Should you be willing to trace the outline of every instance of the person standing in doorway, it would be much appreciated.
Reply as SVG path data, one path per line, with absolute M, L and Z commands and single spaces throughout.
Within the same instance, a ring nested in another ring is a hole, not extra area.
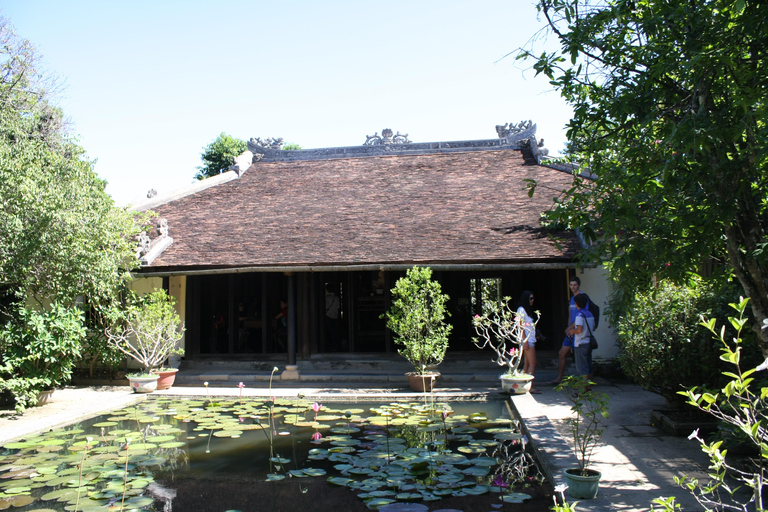
M 279 346 L 282 350 L 286 350 L 287 348 L 288 315 L 288 307 L 287 300 L 283 298 L 280 301 L 280 311 L 275 317 L 274 321 L 276 337 L 276 340 Z
M 534 376 L 537 364 L 535 345 L 536 341 L 536 330 L 534 318 L 538 318 L 538 314 L 534 308 L 534 294 L 526 289 L 521 295 L 519 305 L 517 312 L 518 317 L 524 324 L 524 330 L 525 334 L 523 346 L 522 345 L 524 359 L 523 372 L 532 376 Z M 541 391 L 531 386 L 529 392 L 533 394 L 539 394 Z
M 334 352 L 339 350 L 338 326 L 339 322 L 340 301 L 333 289 L 331 283 L 326 283 L 325 290 L 325 314 L 326 328 L 328 336 L 326 350 Z
M 558 385 L 564 377 L 566 366 L 567 358 L 574 346 L 573 336 L 567 333 L 575 327 L 575 321 L 578 310 L 575 303 L 575 297 L 581 294 L 580 287 L 580 278 L 576 276 L 572 276 L 569 281 L 569 287 L 572 293 L 569 304 L 569 323 L 565 331 L 566 334 L 558 354 L 558 374 L 557 378 L 548 384 Z

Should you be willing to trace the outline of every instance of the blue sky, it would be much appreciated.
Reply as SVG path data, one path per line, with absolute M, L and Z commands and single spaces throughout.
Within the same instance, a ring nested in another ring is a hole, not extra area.
M 234 1 L 73 1 L 3 0 L 0 13 L 10 20 L 19 35 L 30 40 L 42 56 L 47 70 L 59 76 L 64 86 L 58 100 L 90 158 L 97 159 L 96 172 L 108 181 L 107 190 L 120 205 L 145 196 L 150 187 L 164 193 L 191 183 L 203 148 L 222 132 L 246 140 L 252 137 L 282 137 L 305 148 L 358 145 L 386 127 L 407 134 L 413 142 L 494 138 L 494 125 L 531 119 L 538 125 L 538 134 L 552 154 L 562 151 L 570 109 L 542 76 L 536 77 L 527 64 L 502 56 L 525 44 L 544 26 L 531 0 L 507 0 L 379 2 L 339 1 L 238 2 Z

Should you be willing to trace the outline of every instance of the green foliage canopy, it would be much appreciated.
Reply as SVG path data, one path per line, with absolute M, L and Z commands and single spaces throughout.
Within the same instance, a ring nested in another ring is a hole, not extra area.
M 78 295 L 85 296 L 94 304 L 109 302 L 129 277 L 128 271 L 136 266 L 135 243 L 129 238 L 141 231 L 132 214 L 116 207 L 104 190 L 105 182 L 97 177 L 84 151 L 64 129 L 61 112 L 49 104 L 45 78 L 37 70 L 37 58 L 29 42 L 17 38 L 6 20 L 0 18 L 0 149 L 0 293 L 15 300 L 57 301 L 70 306 Z M 5 311 L 4 321 L 13 313 Z
M 573 160 L 582 164 L 569 190 L 562 191 L 546 221 L 568 228 L 578 228 L 593 248 L 584 255 L 588 260 L 606 263 L 623 291 L 649 288 L 654 274 L 680 280 L 704 261 L 712 261 L 734 273 L 751 300 L 756 332 L 768 314 L 768 266 L 766 260 L 768 213 L 768 170 L 766 90 L 768 86 L 768 4 L 755 0 L 710 0 L 702 3 L 677 0 L 539 0 L 538 7 L 561 44 L 559 51 L 536 55 L 532 48 L 520 50 L 518 57 L 533 59 L 535 72 L 545 74 L 575 110 L 567 131 Z M 761 347 L 768 352 L 768 332 L 762 332 Z
M 51 103 L 51 92 L 56 87 L 51 79 L 39 71 L 39 60 L 31 43 L 16 36 L 7 20 L 0 18 L 0 389 L 12 392 L 20 409 L 34 400 L 36 391 L 65 383 L 78 358 L 85 331 L 85 319 L 77 305 L 79 298 L 93 309 L 92 318 L 98 323 L 114 305 L 137 262 L 133 237 L 142 230 L 140 218 L 138 223 L 133 214 L 116 207 L 104 190 L 105 182 L 98 177 L 84 151 L 66 129 L 62 112 Z
M 205 147 L 201 156 L 203 165 L 198 167 L 198 171 L 195 177 L 199 180 L 215 176 L 224 172 L 233 164 L 233 158 L 238 156 L 247 150 L 247 143 L 240 139 L 233 137 L 222 132 L 216 139 Z

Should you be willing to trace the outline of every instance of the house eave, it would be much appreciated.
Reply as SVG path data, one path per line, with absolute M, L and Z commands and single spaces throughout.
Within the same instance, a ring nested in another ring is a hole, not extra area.
M 255 272 L 274 273 L 287 273 L 355 271 L 406 271 L 415 265 L 429 267 L 434 271 L 453 271 L 476 272 L 516 270 L 550 270 L 573 269 L 579 266 L 577 262 L 570 260 L 566 261 L 502 263 L 433 263 L 427 262 L 363 264 L 323 265 L 273 265 L 218 268 L 199 268 L 195 269 L 185 268 L 166 269 L 153 271 L 142 270 L 134 273 L 134 277 L 159 277 L 178 276 L 251 273 Z

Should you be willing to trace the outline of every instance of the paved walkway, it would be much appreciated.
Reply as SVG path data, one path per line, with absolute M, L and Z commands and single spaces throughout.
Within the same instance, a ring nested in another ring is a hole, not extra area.
M 630 384 L 614 384 L 598 379 L 597 389 L 606 392 L 610 398 L 610 417 L 603 444 L 593 456 L 594 468 L 602 472 L 598 499 L 579 502 L 578 512 L 595 512 L 612 511 L 631 512 L 650 511 L 652 499 L 661 496 L 676 496 L 684 511 L 703 510 L 688 493 L 674 484 L 673 476 L 681 474 L 703 477 L 708 461 L 694 441 L 667 435 L 650 425 L 650 411 L 666 406 L 662 398 Z M 50 403 L 29 410 L 19 419 L 0 415 L 0 445 L 31 434 L 64 425 L 145 399 L 145 395 L 132 394 L 126 386 L 113 387 L 70 387 L 56 391 Z M 570 402 L 550 386 L 538 384 L 541 394 L 515 397 L 513 401 L 523 417 L 531 438 L 555 483 L 563 482 L 562 470 L 576 465 L 576 460 L 565 436 L 564 420 L 570 415 Z M 314 385 L 296 381 L 296 388 L 278 380 L 272 394 L 276 396 L 294 396 L 303 392 L 307 397 L 332 395 L 348 397 L 382 395 L 415 396 L 399 387 L 355 386 L 345 382 L 340 389 L 329 382 Z M 170 395 L 238 395 L 239 389 L 231 387 L 177 387 L 155 393 Z M 499 387 L 457 387 L 439 387 L 436 394 L 486 393 L 499 394 Z M 267 396 L 270 392 L 266 384 L 246 386 L 243 394 L 250 396 Z M 542 371 L 537 381 L 544 382 L 553 376 Z

